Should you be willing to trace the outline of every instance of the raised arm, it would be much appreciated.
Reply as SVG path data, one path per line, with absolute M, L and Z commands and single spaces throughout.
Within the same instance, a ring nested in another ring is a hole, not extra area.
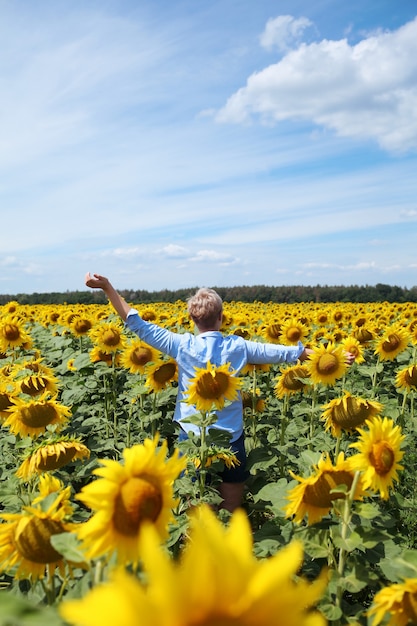
M 131 308 L 122 297 L 114 288 L 108 278 L 95 273 L 92 275 L 88 272 L 85 278 L 85 282 L 86 286 L 96 289 L 102 289 L 117 312 L 123 320 L 126 320 L 127 315 Z

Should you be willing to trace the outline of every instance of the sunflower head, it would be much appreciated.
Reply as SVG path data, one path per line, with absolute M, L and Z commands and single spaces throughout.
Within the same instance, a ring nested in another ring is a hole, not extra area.
M 342 430 L 348 432 L 352 431 L 363 425 L 366 421 L 381 412 L 383 405 L 376 401 L 372 401 L 358 397 L 352 396 L 349 392 L 345 392 L 343 397 L 334 399 L 324 406 L 324 411 L 321 419 L 325 421 L 325 426 L 326 430 L 331 429 L 333 436 L 340 436 Z
M 354 479 L 354 474 L 344 457 L 344 453 L 341 451 L 334 466 L 327 454 L 323 454 L 313 472 L 309 477 L 305 478 L 295 475 L 291 472 L 292 477 L 300 483 L 288 492 L 288 504 L 285 509 L 286 517 L 293 517 L 295 522 L 299 523 L 307 516 L 309 525 L 318 522 L 331 511 L 334 501 L 346 498 L 347 494 L 352 487 Z M 356 483 L 353 499 L 360 500 L 364 497 L 364 489 L 360 480 Z
M 90 455 L 89 449 L 76 438 L 67 436 L 60 437 L 56 436 L 42 441 L 41 443 L 28 453 L 25 459 L 18 469 L 16 475 L 20 478 L 26 480 L 34 475 L 57 470 L 71 462 L 71 461 L 88 459 Z
M 304 341 L 308 334 L 308 328 L 303 324 L 296 319 L 290 318 L 283 323 L 281 327 L 280 340 L 284 345 L 296 345 L 300 341 Z
M 402 582 L 393 584 L 378 591 L 373 599 L 373 603 L 367 614 L 374 619 L 372 622 L 373 626 L 378 626 L 382 621 L 389 626 L 410 626 L 417 623 L 417 578 L 408 578 Z
M 12 433 L 24 436 L 30 436 L 34 438 L 41 434 L 45 433 L 49 425 L 55 425 L 57 430 L 65 426 L 71 414 L 70 409 L 57 401 L 56 396 L 52 396 L 46 391 L 40 396 L 27 402 L 18 397 L 12 397 L 13 406 L 8 411 L 8 416 L 3 424 L 8 427 Z
M 278 398 L 281 398 L 287 395 L 288 396 L 307 389 L 309 384 L 307 379 L 309 378 L 309 371 L 307 366 L 303 365 L 292 365 L 294 366 L 289 366 L 282 370 L 275 387 L 275 393 Z
M 109 322 L 99 322 L 88 333 L 94 344 L 104 353 L 111 354 L 123 349 L 125 345 L 125 339 L 123 335 L 123 329 L 119 323 Z
M 176 361 L 173 358 L 168 360 L 159 360 L 152 364 L 150 364 L 145 368 L 146 378 L 145 385 L 152 391 L 157 392 L 161 391 L 178 379 L 178 369 Z
M 390 490 L 398 479 L 398 471 L 404 467 L 399 463 L 404 455 L 401 447 L 405 439 L 400 427 L 394 424 L 392 419 L 377 416 L 366 423 L 367 428 L 357 428 L 360 435 L 359 441 L 349 445 L 360 452 L 348 458 L 349 466 L 353 471 L 362 471 L 364 487 L 380 494 L 383 499 L 388 499 Z
M 318 347 L 314 348 L 313 352 L 305 363 L 311 378 L 314 383 L 320 383 L 326 385 L 332 385 L 345 374 L 347 367 L 345 359 L 345 353 L 341 345 L 337 346 L 330 342 L 326 345 L 322 344 Z
M 255 624 L 259 626 L 270 626 L 277 623 L 277 616 L 285 615 L 286 626 L 325 626 L 326 620 L 315 608 L 325 590 L 327 578 L 321 574 L 313 584 L 298 575 L 303 559 L 303 551 L 301 542 L 293 542 L 267 560 L 253 557 L 253 544 L 251 528 L 245 513 L 241 510 L 235 511 L 227 528 L 207 506 L 200 506 L 191 517 L 190 539 L 179 560 L 172 559 L 160 545 L 159 539 L 152 526 L 145 527 L 140 542 L 145 582 L 140 582 L 119 567 L 108 584 L 96 587 L 80 600 L 70 600 L 61 604 L 60 611 L 66 622 L 88 626 L 137 623 L 138 615 L 142 624 L 168 624 L 210 626 L 233 626 Z
M 185 399 L 187 403 L 195 406 L 197 411 L 208 412 L 214 409 L 220 410 L 223 409 L 226 401 L 232 402 L 238 399 L 238 392 L 241 386 L 241 380 L 235 376 L 235 371 L 231 370 L 229 363 L 218 366 L 213 365 L 208 361 L 206 368 L 195 368 L 195 377 L 191 379 Z
M 409 339 L 408 334 L 405 328 L 397 326 L 394 326 L 386 331 L 382 337 L 378 341 L 375 348 L 375 352 L 379 357 L 381 361 L 388 360 L 393 360 L 402 352 L 407 348 Z
M 135 374 L 140 373 L 144 373 L 146 366 L 152 362 L 155 362 L 158 358 L 158 354 L 156 350 L 150 346 L 138 339 L 135 339 L 125 348 L 121 356 L 121 365 L 132 373 Z
M 186 457 L 179 457 L 178 449 L 170 459 L 166 460 L 167 444 L 165 440 L 158 448 L 158 436 L 153 440 L 147 440 L 123 451 L 124 464 L 114 460 L 101 460 L 102 467 L 94 471 L 99 478 L 84 487 L 76 497 L 93 510 L 93 515 L 89 520 L 77 528 L 77 533 L 85 548 L 88 556 L 92 558 L 116 553 L 119 563 L 134 563 L 139 561 L 138 539 L 144 527 L 148 524 L 154 525 L 162 541 L 168 536 L 168 524 L 174 520 L 172 511 L 177 503 L 173 496 L 173 482 L 186 466 Z
M 0 514 L 4 521 L 0 526 L 0 563 L 3 571 L 14 571 L 14 575 L 17 579 L 30 578 L 35 581 L 44 577 L 48 572 L 51 577 L 57 567 L 64 576 L 65 566 L 63 558 L 54 548 L 51 542 L 51 537 L 69 531 L 71 527 L 65 519 L 73 512 L 69 500 L 70 487 L 64 489 L 62 483 L 56 479 L 46 478 L 39 484 L 39 494 L 33 501 L 31 506 L 27 506 L 21 513 L 9 514 Z
M 417 390 L 417 364 L 412 364 L 400 370 L 396 375 L 396 386 L 403 389 L 409 391 L 413 390 Z

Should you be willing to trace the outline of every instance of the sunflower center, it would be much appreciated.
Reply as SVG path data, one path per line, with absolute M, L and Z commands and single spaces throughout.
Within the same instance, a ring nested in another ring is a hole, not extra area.
M 153 376 L 155 381 L 160 384 L 163 384 L 167 382 L 172 379 L 175 374 L 176 370 L 176 364 L 171 362 L 163 364 L 154 371 Z
M 140 477 L 132 477 L 123 484 L 115 501 L 113 520 L 114 525 L 117 531 L 126 536 L 135 536 L 137 533 L 141 524 L 146 520 L 153 522 L 156 521 L 162 509 L 162 494 L 160 489 L 149 477 L 144 476 Z
M 229 385 L 229 376 L 226 372 L 217 371 L 214 375 L 209 372 L 205 372 L 197 382 L 196 385 L 196 391 L 199 397 L 208 400 L 213 400 L 218 399 L 225 395 Z
M 281 331 L 281 325 L 279 324 L 273 324 L 268 327 L 268 335 L 273 339 L 278 339 L 280 335 Z
M 382 343 L 382 347 L 384 351 L 388 353 L 397 350 L 398 348 L 401 344 L 401 338 L 396 334 L 394 333 L 389 335 L 387 340 Z
M 330 507 L 333 500 L 339 499 L 345 497 L 345 491 L 335 491 L 336 487 L 340 485 L 346 485 L 349 490 L 352 484 L 352 473 L 343 470 L 335 472 L 325 472 L 319 476 L 315 484 L 311 485 L 307 485 L 304 493 L 303 500 L 305 504 L 320 508 L 326 508 Z
M 370 460 L 378 475 L 384 475 L 388 473 L 391 469 L 394 463 L 395 459 L 394 453 L 391 447 L 388 443 L 384 441 L 380 441 L 372 445 L 372 449 L 370 453 Z
M 64 452 L 56 453 L 58 452 L 48 452 L 46 458 L 42 458 L 37 464 L 37 468 L 42 471 L 49 471 L 61 468 L 72 460 L 76 453 L 75 447 L 73 448 L 66 448 Z
M 301 379 L 307 378 L 308 374 L 306 368 L 298 368 L 284 373 L 283 380 L 283 384 L 285 388 L 292 391 L 296 391 L 302 389 L 305 385 Z
M 103 344 L 107 346 L 114 347 L 119 345 L 120 341 L 120 334 L 117 330 L 113 329 L 108 329 L 103 333 L 102 340 Z
M 21 383 L 21 389 L 22 393 L 29 394 L 27 395 L 34 396 L 39 394 L 43 391 L 48 388 L 48 379 L 41 376 L 39 377 L 30 376 L 30 377 Z
M 358 341 L 362 344 L 366 343 L 372 340 L 373 336 L 372 332 L 367 329 L 363 327 L 361 327 L 355 332 L 355 336 Z
M 354 398 L 346 398 L 344 403 L 341 403 L 335 406 L 332 413 L 332 421 L 345 429 L 354 428 L 364 423 L 371 413 L 371 408 L 367 402 L 361 402 Z
M 142 366 L 151 361 L 152 357 L 152 351 L 148 348 L 141 347 L 139 348 L 135 348 L 131 354 L 131 361 L 136 365 Z
M 77 332 L 81 334 L 85 334 L 92 328 L 92 324 L 90 320 L 84 319 L 80 319 L 75 322 L 74 327 Z
M 408 385 L 413 386 L 417 386 L 417 368 L 416 366 L 412 366 L 412 367 L 408 369 L 405 375 L 405 380 Z
M 20 410 L 20 418 L 22 423 L 26 426 L 34 428 L 40 428 L 52 423 L 56 416 L 56 410 L 53 405 L 47 404 L 34 404 L 30 406 L 24 407 Z
M 404 611 L 408 618 L 409 619 L 409 623 L 413 624 L 417 623 L 417 594 L 413 594 L 409 592 L 404 593 L 403 601 Z
M 4 325 L 3 330 L 3 334 L 5 338 L 9 341 L 15 341 L 20 338 L 20 330 L 18 326 L 17 325 L 8 323 Z
M 331 354 L 323 354 L 319 359 L 317 365 L 317 370 L 320 374 L 325 376 L 330 375 L 337 371 L 339 366 L 339 360 L 335 355 Z
M 292 327 L 287 330 L 286 335 L 289 341 L 297 341 L 301 338 L 302 334 L 302 333 L 299 328 L 296 327 Z
M 3 411 L 7 409 L 11 406 L 10 396 L 6 393 L 0 393 L 0 411 Z
M 35 563 L 46 564 L 59 561 L 62 557 L 52 546 L 50 540 L 51 536 L 64 532 L 64 528 L 60 522 L 49 519 L 44 519 L 33 517 L 24 527 L 21 531 L 17 530 L 15 542 L 18 549 L 24 558 Z

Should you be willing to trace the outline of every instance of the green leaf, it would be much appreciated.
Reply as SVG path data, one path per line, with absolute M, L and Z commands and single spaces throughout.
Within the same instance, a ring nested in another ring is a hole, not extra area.
M 333 604 L 321 604 L 319 607 L 320 612 L 330 621 L 334 621 L 339 620 L 342 616 L 342 611 L 340 608 Z
M 82 563 L 86 561 L 85 555 L 81 551 L 79 548 L 79 543 L 75 534 L 68 532 L 51 536 L 51 543 L 56 551 L 60 553 L 66 560 L 75 563 Z

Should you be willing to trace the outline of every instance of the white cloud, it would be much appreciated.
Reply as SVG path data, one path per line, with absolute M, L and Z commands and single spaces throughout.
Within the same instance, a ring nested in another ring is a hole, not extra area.
M 395 31 L 385 31 L 368 37 L 355 45 L 350 45 L 347 40 L 323 40 L 319 43 L 303 44 L 288 53 L 282 60 L 250 76 L 245 86 L 233 94 L 218 112 L 216 118 L 219 122 L 243 123 L 249 121 L 253 115 L 258 115 L 264 123 L 274 123 L 290 120 L 305 120 L 334 131 L 341 136 L 363 140 L 372 139 L 385 149 L 391 151 L 405 151 L 417 148 L 417 18 Z
M 238 263 L 239 259 L 234 257 L 231 255 L 215 251 L 216 250 L 199 250 L 191 260 L 191 261 L 200 262 L 212 262 L 217 263 L 224 266 L 228 265 L 232 265 Z
M 157 254 L 162 254 L 169 258 L 176 258 L 180 259 L 188 257 L 190 253 L 185 247 L 178 245 L 170 244 L 157 251 Z
M 287 51 L 300 41 L 305 30 L 314 24 L 306 17 L 302 17 L 297 19 L 290 15 L 283 15 L 268 20 L 264 31 L 260 37 L 260 42 L 261 46 L 268 50 L 275 48 L 281 51 Z

